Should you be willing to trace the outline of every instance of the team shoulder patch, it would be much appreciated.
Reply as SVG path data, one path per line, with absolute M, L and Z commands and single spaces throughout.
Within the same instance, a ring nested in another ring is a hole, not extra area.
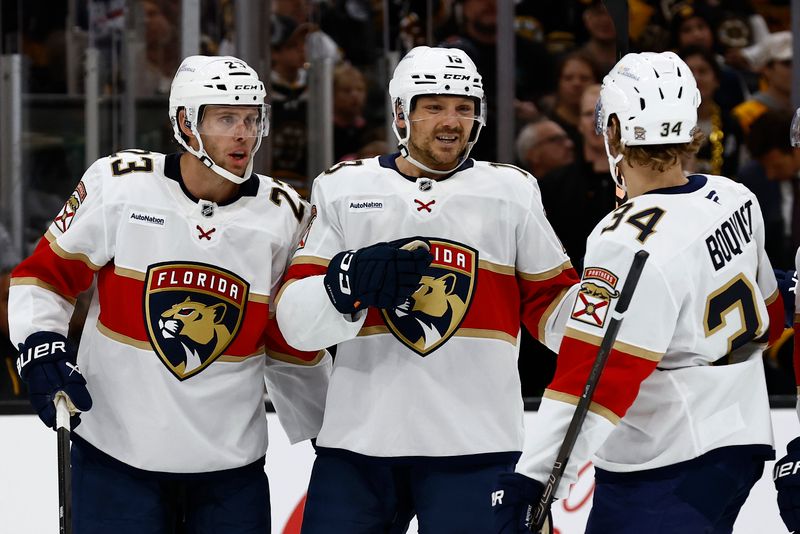
M 83 203 L 87 196 L 87 192 L 83 181 L 80 181 L 70 196 L 65 203 L 62 209 L 54 220 L 55 225 L 62 233 L 66 231 L 72 223 L 73 220 L 77 211 Z
M 618 276 L 604 268 L 596 267 L 587 267 L 584 272 L 580 288 L 572 311 L 571 318 L 584 323 L 600 328 L 604 326 L 612 300 L 619 297 L 619 291 L 615 290 L 619 280 Z

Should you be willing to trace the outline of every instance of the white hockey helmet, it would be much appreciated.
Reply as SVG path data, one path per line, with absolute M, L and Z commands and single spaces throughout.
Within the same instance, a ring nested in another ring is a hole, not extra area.
M 603 135 L 611 167 L 611 172 L 620 187 L 625 188 L 616 167 L 622 156 L 610 156 L 607 131 L 611 116 L 616 115 L 619 122 L 621 145 L 628 146 L 678 144 L 691 142 L 697 125 L 697 112 L 701 99 L 694 76 L 686 63 L 673 52 L 652 53 L 652 52 L 626 54 L 604 78 L 595 114 L 596 133 Z
M 184 58 L 172 82 L 169 100 L 169 112 L 175 138 L 186 150 L 194 155 L 217 174 L 239 185 L 251 176 L 254 156 L 260 146 L 262 138 L 269 134 L 269 106 L 266 102 L 266 93 L 264 85 L 257 73 L 242 60 L 229 56 L 220 56 L 216 57 L 195 55 Z M 250 160 L 243 176 L 239 176 L 217 165 L 205 151 L 199 127 L 202 117 L 203 105 L 226 105 L 257 106 L 259 110 L 259 120 L 252 133 L 248 134 L 256 137 L 256 143 L 250 154 Z M 182 107 L 185 111 L 185 125 L 189 127 L 199 142 L 199 147 L 196 151 L 187 142 L 178 124 L 178 112 Z
M 393 119 L 392 128 L 399 142 L 402 155 L 416 166 L 435 174 L 448 174 L 460 166 L 467 158 L 478 138 L 481 130 L 486 121 L 486 104 L 481 76 L 474 63 L 464 51 L 456 48 L 435 48 L 424 46 L 418 46 L 409 51 L 398 64 L 389 85 L 389 92 L 392 103 Z M 470 132 L 466 148 L 454 168 L 447 171 L 441 171 L 430 169 L 410 156 L 407 148 L 411 133 L 411 122 L 408 118 L 412 108 L 414 98 L 424 95 L 453 95 L 474 98 L 476 106 L 475 122 Z M 398 115 L 407 122 L 402 135 L 397 126 Z

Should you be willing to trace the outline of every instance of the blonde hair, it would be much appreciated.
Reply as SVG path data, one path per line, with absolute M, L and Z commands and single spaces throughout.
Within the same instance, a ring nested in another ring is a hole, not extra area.
M 675 165 L 685 158 L 693 156 L 703 144 L 705 136 L 698 128 L 694 128 L 691 142 L 676 144 L 621 146 L 619 122 L 616 116 L 612 116 L 609 130 L 609 146 L 613 152 L 621 154 L 628 165 L 633 166 L 647 167 L 658 172 L 664 172 L 670 167 Z

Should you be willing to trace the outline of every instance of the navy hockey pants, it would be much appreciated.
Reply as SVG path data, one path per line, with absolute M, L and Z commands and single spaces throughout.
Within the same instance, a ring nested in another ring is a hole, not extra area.
M 614 473 L 596 469 L 596 486 L 593 506 L 587 523 L 586 534 L 672 534 L 676 533 L 697 534 L 731 534 L 737 516 L 751 489 L 762 475 L 765 460 L 733 447 L 712 451 L 694 460 L 663 468 L 631 473 Z
M 161 479 L 135 472 L 131 467 L 122 468 L 98 456 L 99 452 L 81 440 L 75 440 L 72 446 L 71 458 L 72 464 L 73 524 L 74 534 L 270 534 L 269 486 L 263 467 L 256 464 L 252 468 L 239 469 L 213 479 Z
M 516 461 L 472 466 L 444 467 L 440 465 L 391 466 L 372 462 L 368 463 L 334 455 L 322 454 L 317 456 L 313 468 L 303 518 L 302 534 L 386 534 L 405 533 L 412 516 L 417 515 L 420 534 L 485 534 L 492 531 L 494 520 L 489 496 L 495 485 L 499 473 L 513 470 Z

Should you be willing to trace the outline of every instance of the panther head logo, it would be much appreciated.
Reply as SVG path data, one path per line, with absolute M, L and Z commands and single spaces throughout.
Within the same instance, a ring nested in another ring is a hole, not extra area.
M 236 338 L 243 320 L 250 285 L 236 274 L 218 267 L 194 262 L 166 262 L 149 266 L 145 283 L 144 308 L 148 337 L 154 352 L 173 375 L 180 380 L 185 380 L 204 370 L 226 351 Z
M 201 366 L 205 361 L 221 347 L 227 347 L 232 334 L 222 321 L 227 309 L 225 303 L 218 303 L 210 306 L 197 302 L 192 302 L 189 296 L 182 303 L 176 304 L 161 314 L 158 324 L 162 335 L 165 339 L 178 339 L 185 352 L 185 360 L 178 362 L 172 362 L 181 373 L 189 372 Z
M 432 252 L 434 259 L 426 274 L 422 276 L 419 288 L 402 304 L 396 308 L 382 311 L 384 320 L 392 333 L 401 341 L 420 355 L 425 356 L 440 346 L 455 333 L 465 317 L 472 298 L 476 275 L 477 252 L 463 245 L 443 240 L 430 240 Z

